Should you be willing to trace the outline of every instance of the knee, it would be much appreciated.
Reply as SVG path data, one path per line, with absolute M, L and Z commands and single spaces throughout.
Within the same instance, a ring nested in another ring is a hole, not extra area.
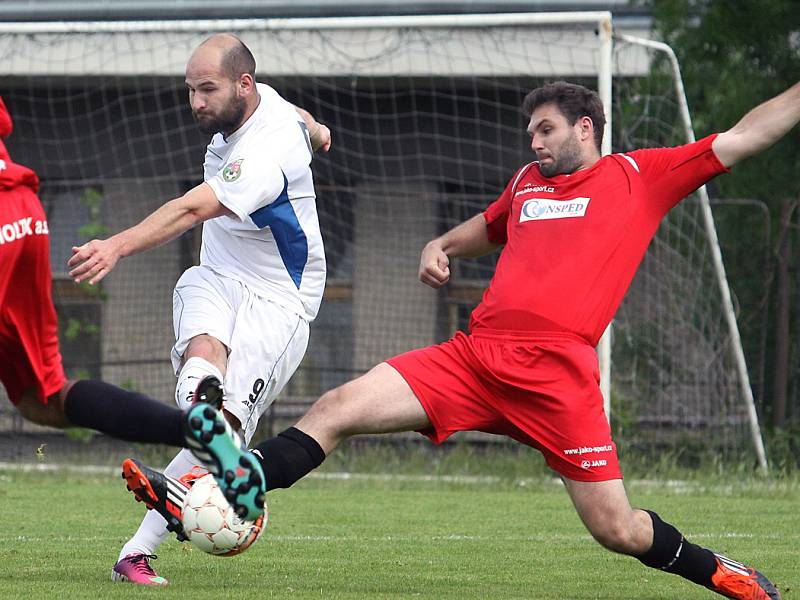
M 222 342 L 212 336 L 205 334 L 192 337 L 183 356 L 184 363 L 193 357 L 199 357 L 209 362 L 224 373 L 227 362 L 228 349 Z
M 340 387 L 324 393 L 310 408 L 300 420 L 297 425 L 304 431 L 309 432 L 316 437 L 322 436 L 338 440 L 351 434 L 351 412 L 347 408 L 347 393 Z
M 332 420 L 341 413 L 341 409 L 346 398 L 345 394 L 342 392 L 342 388 L 338 387 L 323 393 L 321 397 L 312 405 L 307 414 L 320 415 Z
M 602 524 L 596 525 L 590 529 L 590 533 L 599 544 L 610 551 L 625 554 L 635 554 L 640 551 L 638 540 L 639 537 L 636 532 L 635 523 L 632 519 L 610 519 L 602 521 Z
M 19 413 L 27 420 L 40 425 L 64 429 L 70 425 L 63 412 L 62 406 L 57 395 L 50 397 L 47 403 L 42 402 L 35 391 L 29 390 L 22 394 L 20 401 L 16 406 Z
M 41 412 L 29 398 L 24 393 L 20 400 L 15 406 L 15 407 L 22 417 L 29 421 L 38 424 L 44 424 L 39 420 L 41 419 L 40 412 Z M 36 398 L 33 402 L 40 402 Z

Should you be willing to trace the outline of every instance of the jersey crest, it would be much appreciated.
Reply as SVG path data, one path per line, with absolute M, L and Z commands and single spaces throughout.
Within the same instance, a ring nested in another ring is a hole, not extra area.
M 230 183 L 238 180 L 241 175 L 242 171 L 241 164 L 242 166 L 243 159 L 239 159 L 227 164 L 224 168 L 222 172 L 222 177 L 225 182 Z

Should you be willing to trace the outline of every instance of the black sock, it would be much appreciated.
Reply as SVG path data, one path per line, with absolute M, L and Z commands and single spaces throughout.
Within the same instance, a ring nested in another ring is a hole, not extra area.
M 637 557 L 644 565 L 679 575 L 693 582 L 706 587 L 711 586 L 711 578 L 717 567 L 716 559 L 710 550 L 688 542 L 676 528 L 660 519 L 658 515 L 651 511 L 645 511 L 651 516 L 653 524 L 653 545 L 644 555 Z
M 128 441 L 150 443 L 160 443 L 181 447 L 185 445 L 182 432 L 182 411 L 138 393 L 127 391 L 102 381 L 90 380 L 79 380 L 71 387 L 64 403 L 64 411 L 67 418 L 74 425 L 93 429 L 117 438 Z
M 294 427 L 290 427 L 273 438 L 269 439 L 253 448 L 254 452 L 258 458 L 265 474 L 267 491 L 278 488 L 287 488 L 321 464 L 325 458 L 325 453 L 315 439 Z

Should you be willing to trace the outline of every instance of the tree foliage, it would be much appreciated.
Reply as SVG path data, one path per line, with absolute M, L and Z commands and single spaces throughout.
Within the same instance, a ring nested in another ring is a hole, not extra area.
M 650 0 L 656 31 L 675 51 L 680 62 L 689 103 L 698 135 L 727 130 L 749 110 L 761 102 L 778 94 L 800 80 L 800 1 L 791 0 Z M 784 198 L 797 198 L 800 192 L 800 130 L 796 129 L 767 151 L 736 166 L 732 174 L 717 181 L 720 196 L 728 198 L 761 198 L 773 207 Z

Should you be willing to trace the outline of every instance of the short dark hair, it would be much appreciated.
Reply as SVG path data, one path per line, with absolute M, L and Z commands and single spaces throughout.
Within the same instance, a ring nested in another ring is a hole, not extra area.
M 558 81 L 543 86 L 535 89 L 525 96 L 522 106 L 522 110 L 529 119 L 535 109 L 542 105 L 551 103 L 555 104 L 567 120 L 570 125 L 574 125 L 578 119 L 587 116 L 591 119 L 594 125 L 594 140 L 598 151 L 600 151 L 606 121 L 602 103 L 597 93 L 581 85 Z
M 221 60 L 221 64 L 223 71 L 232 80 L 236 80 L 245 73 L 250 74 L 255 80 L 256 61 L 251 51 L 240 39 L 236 38 L 236 42 L 224 52 Z

